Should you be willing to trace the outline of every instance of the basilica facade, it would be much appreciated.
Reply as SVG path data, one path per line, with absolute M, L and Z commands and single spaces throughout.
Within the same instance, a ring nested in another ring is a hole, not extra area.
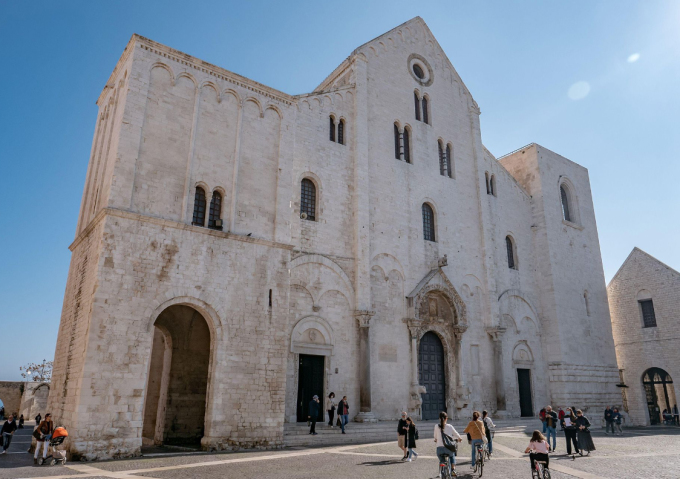
M 206 449 L 282 446 L 285 424 L 307 420 L 307 405 L 313 395 L 347 396 L 353 421 L 394 420 L 403 409 L 421 419 L 433 419 L 444 409 L 453 418 L 467 418 L 473 410 L 489 409 L 496 416 L 532 416 L 545 404 L 598 408 L 617 401 L 619 378 L 588 173 L 585 168 L 535 143 L 497 159 L 482 145 L 479 107 L 423 20 L 417 17 L 354 50 L 311 94 L 289 95 L 134 34 L 97 101 L 99 109 L 61 318 L 49 404 L 52 414 L 70 431 L 70 453 L 90 459 L 138 454 L 142 445 L 198 442 Z

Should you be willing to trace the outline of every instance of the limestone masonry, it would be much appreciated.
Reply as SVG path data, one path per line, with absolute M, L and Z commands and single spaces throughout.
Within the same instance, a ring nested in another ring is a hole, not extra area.
M 620 402 L 619 379 L 588 170 L 535 143 L 497 159 L 482 145 L 479 107 L 422 19 L 417 17 L 356 49 L 311 93 L 294 97 L 134 34 L 97 102 L 99 109 L 66 290 L 49 401 L 50 412 L 68 429 L 70 453 L 90 459 L 138 454 L 143 444 L 200 443 L 204 449 L 282 446 L 284 423 L 307 421 L 311 396 L 347 395 L 350 419 L 361 421 L 394 420 L 402 410 L 426 420 L 446 409 L 450 417 L 468 417 L 473 410 L 489 409 L 496 416 L 532 416 L 545 404 L 599 408 Z
M 636 247 L 607 286 L 616 352 L 620 370 L 624 405 L 634 426 L 663 423 L 663 410 L 674 410 L 680 391 L 680 383 L 672 380 L 680 381 L 680 273 Z

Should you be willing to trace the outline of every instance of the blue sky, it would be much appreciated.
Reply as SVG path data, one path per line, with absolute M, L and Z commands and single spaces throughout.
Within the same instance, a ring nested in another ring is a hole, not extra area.
M 608 281 L 635 245 L 680 270 L 680 250 L 674 246 L 680 235 L 676 179 L 680 176 L 680 93 L 680 1 L 625 1 L 411 1 L 273 2 L 183 1 L 41 1 L 23 2 L 0 0 L 0 139 L 0 380 L 19 379 L 19 365 L 53 357 L 70 256 L 96 117 L 96 100 L 126 44 L 135 32 L 290 94 L 310 92 L 356 47 L 417 15 L 423 16 L 482 109 L 482 133 L 484 143 L 497 157 L 534 141 L 589 168 L 606 276 Z M 569 98 L 570 87 L 579 82 L 588 82 L 580 89 L 581 99 Z

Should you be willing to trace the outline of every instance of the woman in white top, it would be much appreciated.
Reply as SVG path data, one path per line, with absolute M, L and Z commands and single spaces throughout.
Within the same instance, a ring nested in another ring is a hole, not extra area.
M 447 423 L 448 416 L 445 412 L 441 412 L 439 416 L 439 423 L 434 428 L 434 441 L 436 445 L 436 453 L 440 460 L 440 464 L 444 464 L 448 462 L 450 470 L 451 472 L 455 467 L 456 462 L 455 457 L 455 452 L 448 449 L 444 446 L 442 432 L 450 437 L 455 441 L 460 442 L 463 440 L 452 425 Z
M 489 415 L 487 410 L 484 410 L 482 414 L 483 416 L 483 420 L 485 427 L 486 439 L 487 437 L 489 455 L 491 456 L 492 452 L 492 440 L 491 429 L 496 427 Z
M 549 446 L 545 437 L 539 430 L 535 430 L 533 434 L 528 447 L 526 448 L 525 453 L 530 453 L 531 470 L 534 471 L 536 460 L 545 462 L 545 469 L 549 469 Z

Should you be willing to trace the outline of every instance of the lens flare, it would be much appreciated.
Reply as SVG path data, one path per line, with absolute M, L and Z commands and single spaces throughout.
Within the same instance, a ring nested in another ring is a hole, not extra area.
M 633 53 L 635 54 L 631 54 L 627 59 L 628 62 L 631 63 L 637 62 L 640 58 L 640 54 L 638 53 Z
M 589 94 L 590 90 L 590 86 L 588 82 L 584 81 L 580 81 L 575 83 L 569 88 L 568 93 L 568 97 L 572 100 L 580 100 L 584 98 Z

